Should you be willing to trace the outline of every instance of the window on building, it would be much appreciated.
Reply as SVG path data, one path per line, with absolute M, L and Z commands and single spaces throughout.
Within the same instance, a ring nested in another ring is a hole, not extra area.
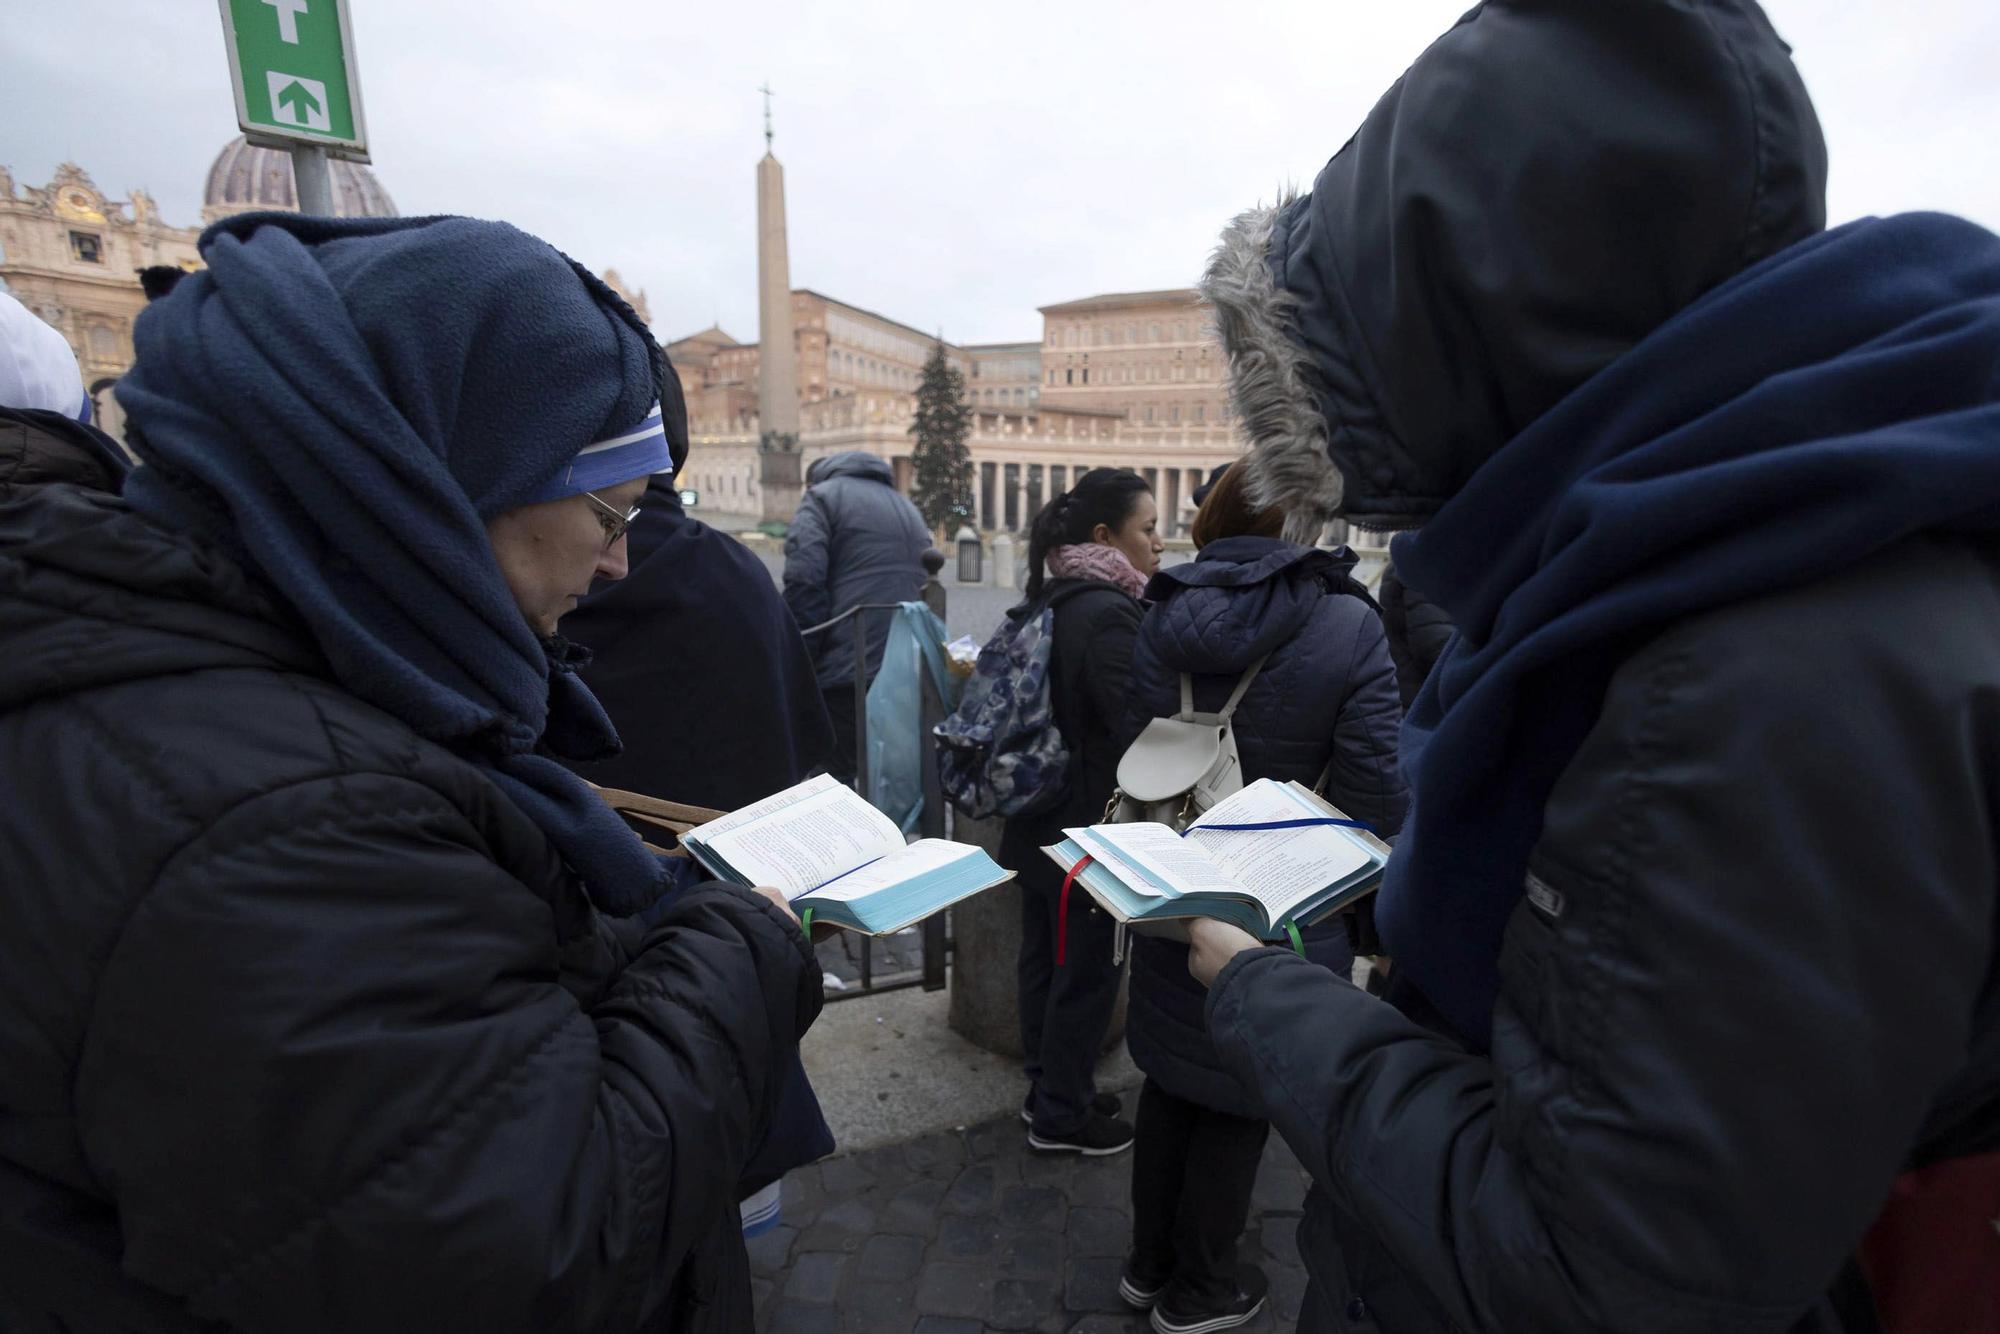
M 1155 418 L 1155 410 L 1153 405 L 1149 404 L 1144 407 L 1143 420 L 1147 423 L 1152 423 Z
M 1148 327 L 1148 336 L 1149 342 L 1158 343 L 1161 339 L 1161 332 L 1159 323 L 1151 323 Z
M 1193 410 L 1193 421 L 1198 424 L 1204 423 L 1205 419 L 1205 405 L 1196 404 Z
M 1048 385 L 1053 386 L 1055 382 L 1055 369 L 1050 369 L 1047 374 L 1048 376 Z
M 1169 408 L 1169 422 L 1175 424 L 1180 423 L 1181 411 L 1177 403 Z
M 1066 369 L 1064 373 L 1065 375 L 1065 384 L 1074 384 L 1074 369 Z
M 1081 382 L 1086 385 L 1089 383 L 1089 370 L 1087 366 L 1082 370 L 1081 377 Z
M 1175 342 L 1185 342 L 1187 337 L 1185 323 L 1176 323 L 1174 331 Z
M 1127 340 L 1136 345 L 1139 341 L 1139 326 L 1135 323 L 1131 323 L 1127 325 Z
M 101 240 L 97 235 L 79 231 L 71 231 L 69 235 L 73 257 L 82 262 L 96 264 L 102 263 Z

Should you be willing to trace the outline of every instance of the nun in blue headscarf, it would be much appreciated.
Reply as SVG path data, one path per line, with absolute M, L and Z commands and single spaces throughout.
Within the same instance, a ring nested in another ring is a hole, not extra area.
M 747 1329 L 751 1296 L 736 1207 L 748 1167 L 784 1157 L 770 1130 L 801 1095 L 796 1044 L 820 1008 L 819 970 L 778 895 L 674 879 L 561 761 L 611 753 L 618 741 L 556 625 L 593 582 L 625 573 L 625 533 L 682 420 L 676 377 L 626 303 L 551 246 L 505 225 L 464 219 L 338 220 L 248 214 L 211 227 L 200 243 L 207 266 L 139 317 L 136 366 L 118 387 L 140 463 L 121 497 L 63 484 L 0 500 L 0 743 L 10 798 L 0 805 L 0 979 L 0 1051 L 8 1088 L 0 1132 L 0 1253 L 22 1260 L 0 1284 L 0 1327 L 588 1330 Z

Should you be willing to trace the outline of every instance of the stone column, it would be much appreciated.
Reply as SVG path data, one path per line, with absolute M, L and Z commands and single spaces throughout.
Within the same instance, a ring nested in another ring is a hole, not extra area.
M 798 440 L 799 424 L 795 349 L 790 293 L 782 165 L 768 152 L 757 165 L 759 320 L 759 458 L 760 514 L 765 522 L 789 522 L 796 512 L 802 487 Z

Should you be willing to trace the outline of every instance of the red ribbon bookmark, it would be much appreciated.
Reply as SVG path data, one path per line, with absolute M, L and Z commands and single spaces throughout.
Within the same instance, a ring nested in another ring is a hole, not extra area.
M 1086 854 L 1069 869 L 1063 880 L 1059 897 L 1056 949 L 1056 962 L 1059 966 L 1064 964 L 1066 955 L 1067 911 L 1071 887 L 1079 872 L 1094 859 Z

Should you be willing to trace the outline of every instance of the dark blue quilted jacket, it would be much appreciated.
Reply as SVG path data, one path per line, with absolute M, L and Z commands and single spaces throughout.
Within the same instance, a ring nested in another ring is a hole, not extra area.
M 1360 597 L 1337 591 L 1357 560 L 1351 551 L 1326 552 L 1267 538 L 1239 537 L 1210 542 L 1194 562 L 1159 572 L 1146 590 L 1151 603 L 1133 655 L 1127 734 L 1135 737 L 1149 719 L 1178 712 L 1180 672 L 1192 674 L 1197 709 L 1219 711 L 1242 673 L 1261 655 L 1270 655 L 1233 717 L 1233 730 L 1247 780 L 1265 777 L 1313 784 L 1332 761 L 1326 796 L 1388 838 L 1400 828 L 1408 800 L 1395 757 L 1402 705 L 1380 615 Z M 1222 1111 L 1261 1118 L 1263 1110 L 1223 1067 L 1205 1031 L 1204 992 L 1189 975 L 1184 944 L 1134 936 L 1127 1039 L 1136 1063 L 1171 1094 Z M 1344 973 L 1353 962 L 1342 925 L 1330 922 L 1305 933 L 1309 958 Z

